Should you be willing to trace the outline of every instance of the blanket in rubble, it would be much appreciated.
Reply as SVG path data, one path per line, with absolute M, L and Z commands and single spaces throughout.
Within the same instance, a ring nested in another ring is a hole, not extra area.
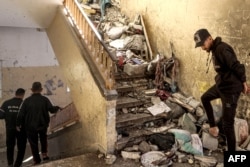
M 151 142 L 149 143 L 154 144 L 158 146 L 160 150 L 170 150 L 175 143 L 175 137 L 173 133 L 168 133 L 168 132 L 164 134 L 162 133 L 157 133 L 153 134 L 148 137 L 148 142 Z

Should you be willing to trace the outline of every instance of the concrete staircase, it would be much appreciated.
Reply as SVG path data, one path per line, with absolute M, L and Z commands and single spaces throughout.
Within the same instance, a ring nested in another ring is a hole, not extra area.
M 116 74 L 115 79 L 116 77 L 116 89 L 118 93 L 118 96 L 116 110 L 116 128 L 118 135 L 118 139 L 116 145 L 116 151 L 121 151 L 125 147 L 131 146 L 135 144 L 139 144 L 141 141 L 146 140 L 148 135 L 152 134 L 152 132 L 143 129 L 147 123 L 151 122 L 155 123 L 165 121 L 165 117 L 161 116 L 153 116 L 148 112 L 146 108 L 152 105 L 151 101 L 151 97 L 146 95 L 144 91 L 152 90 L 151 86 L 152 82 L 154 76 L 142 75 L 138 76 L 129 76 L 122 72 Z

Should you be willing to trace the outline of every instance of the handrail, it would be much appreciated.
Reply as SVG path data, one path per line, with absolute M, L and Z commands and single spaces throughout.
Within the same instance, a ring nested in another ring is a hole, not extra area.
M 77 112 L 74 104 L 72 103 L 70 103 L 70 104 L 66 106 L 55 114 L 50 117 L 50 123 L 49 132 L 53 133 L 54 132 L 59 130 L 65 127 L 69 126 L 74 123 L 78 121 L 79 121 L 80 118 Z
M 78 0 L 64 0 L 64 5 L 69 17 L 70 17 L 73 22 L 72 24 L 77 28 L 78 32 L 88 47 L 87 47 L 91 53 L 91 57 L 103 79 L 105 83 L 106 89 L 113 89 L 114 87 L 115 81 L 114 76 L 115 66 L 115 62 L 117 61 L 114 55 L 110 53 L 107 47 L 102 40 L 102 38 L 93 24 L 77 1 Z

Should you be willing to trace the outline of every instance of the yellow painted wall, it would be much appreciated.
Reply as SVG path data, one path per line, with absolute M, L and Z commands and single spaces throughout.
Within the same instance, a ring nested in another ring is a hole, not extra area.
M 54 104 L 59 106 L 64 107 L 72 102 L 70 94 L 70 92 L 67 92 L 67 85 L 64 77 L 59 67 L 57 66 L 49 66 L 47 67 L 25 67 L 19 68 L 15 67 L 9 68 L 4 68 L 2 69 L 3 85 L 3 97 L 1 101 L 13 97 L 17 88 L 21 87 L 25 89 L 26 91 L 25 98 L 31 95 L 31 90 L 32 84 L 33 82 L 38 81 L 42 83 L 43 89 L 42 94 L 48 97 L 53 103 Z
M 58 66 L 48 66 L 46 67 L 10 67 L 2 68 L 2 88 L 3 92 L 2 96 L 4 96 L 0 99 L 1 105 L 6 100 L 14 97 L 16 89 L 20 87 L 26 89 L 25 98 L 31 95 L 31 87 L 33 82 L 38 81 L 42 83 L 43 87 L 42 94 L 46 96 L 51 100 L 53 104 L 62 107 L 64 107 L 72 102 L 70 92 L 67 92 L 67 85 L 64 77 L 62 74 L 62 72 Z M 4 120 L 0 120 L 0 146 L 5 146 L 5 124 Z

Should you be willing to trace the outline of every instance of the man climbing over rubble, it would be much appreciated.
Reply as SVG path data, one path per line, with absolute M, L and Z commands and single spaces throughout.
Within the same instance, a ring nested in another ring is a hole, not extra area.
M 209 53 L 212 52 L 212 56 L 208 65 L 208 70 L 211 60 L 213 60 L 214 69 L 217 74 L 215 78 L 215 84 L 210 88 L 201 96 L 201 100 L 204 108 L 206 112 L 210 126 L 209 131 L 210 135 L 217 137 L 219 133 L 219 130 L 215 122 L 211 101 L 220 98 L 222 103 L 222 126 L 226 137 L 227 143 L 228 151 L 235 151 L 236 147 L 236 140 L 234 128 L 234 120 L 237 106 L 237 102 L 242 91 L 245 95 L 249 90 L 246 81 L 245 66 L 239 62 L 235 53 L 232 47 L 228 44 L 222 41 L 222 37 L 216 37 L 214 40 L 207 29 L 200 29 L 194 33 L 195 48 L 200 47 L 205 51 Z

